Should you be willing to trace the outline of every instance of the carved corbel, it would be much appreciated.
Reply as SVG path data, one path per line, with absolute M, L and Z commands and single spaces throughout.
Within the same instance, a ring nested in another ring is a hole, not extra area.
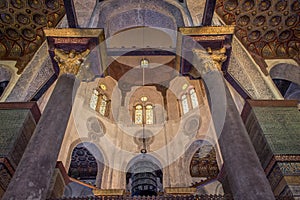
M 206 49 L 208 50 L 202 49 L 193 49 L 194 58 L 193 62 L 195 69 L 191 72 L 197 76 L 202 76 L 207 73 L 213 71 L 221 71 L 223 62 L 227 60 L 226 52 L 226 48 L 224 46 L 223 48 L 215 50 L 213 50 L 210 48 Z
M 76 76 L 78 73 L 81 66 L 87 57 L 90 52 L 89 48 L 82 52 L 77 52 L 73 49 L 68 52 L 66 52 L 60 49 L 54 49 L 54 53 L 55 53 L 54 59 L 57 63 L 60 69 L 60 75 L 65 74 L 72 74 Z

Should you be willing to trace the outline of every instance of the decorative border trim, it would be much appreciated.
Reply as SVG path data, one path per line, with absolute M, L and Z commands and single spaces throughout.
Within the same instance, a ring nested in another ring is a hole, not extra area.
M 33 116 L 36 123 L 38 122 L 41 116 L 41 113 L 36 102 L 1 102 L 0 105 L 0 110 L 24 109 L 29 109 L 31 112 Z
M 293 154 L 289 155 L 284 154 L 280 155 L 274 155 L 268 165 L 265 169 L 265 171 L 264 169 L 266 175 L 270 175 L 269 174 L 273 168 L 276 163 L 279 162 L 288 162 L 286 161 L 295 162 L 300 162 L 300 155 L 291 155 Z
M 248 102 L 251 106 L 252 107 L 297 107 L 298 103 L 297 100 L 248 100 Z
M 73 37 L 77 38 L 79 37 L 83 37 L 87 38 L 92 37 L 100 37 L 103 33 L 104 35 L 104 30 L 102 29 L 85 29 L 67 28 L 62 28 L 58 29 L 56 28 L 53 28 L 49 29 L 44 29 L 45 35 L 48 37 L 60 37 L 58 38 Z
M 235 26 L 227 25 L 229 26 L 215 26 L 191 27 L 182 27 L 178 28 L 178 31 L 183 35 L 213 35 L 228 34 L 232 35 L 234 34 Z

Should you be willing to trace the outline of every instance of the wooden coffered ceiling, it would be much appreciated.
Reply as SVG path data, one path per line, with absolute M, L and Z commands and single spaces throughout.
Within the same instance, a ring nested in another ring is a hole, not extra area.
M 42 29 L 45 27 L 55 27 L 64 15 L 65 11 L 64 7 L 63 0 L 0 0 L 0 60 L 16 60 L 17 62 L 16 66 L 18 69 L 18 74 L 21 74 L 26 66 L 45 39 L 44 33 Z
M 284 59 L 291 58 L 300 64 L 300 18 L 300 0 L 217 0 L 216 11 L 225 23 L 229 25 L 236 25 L 235 34 L 237 37 L 247 49 L 255 60 L 260 66 L 263 72 L 267 75 L 267 66 L 263 59 Z
M 264 59 L 292 58 L 300 64 L 300 0 L 217 0 L 216 7 L 216 11 L 226 24 L 231 25 L 236 25 L 236 29 L 235 34 L 251 54 L 254 59 L 260 66 L 263 72 L 267 74 L 266 66 Z M 25 67 L 45 39 L 45 36 L 42 30 L 45 27 L 55 27 L 64 15 L 65 11 L 63 3 L 63 0 L 0 0 L 0 60 L 17 60 L 18 74 L 22 73 Z

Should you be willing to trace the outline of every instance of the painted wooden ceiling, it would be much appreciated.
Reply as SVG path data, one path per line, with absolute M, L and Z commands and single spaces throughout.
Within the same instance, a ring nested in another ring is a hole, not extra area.
M 45 39 L 43 28 L 48 27 L 55 27 L 65 14 L 65 8 L 64 10 L 63 0 L 0 0 L 0 60 L 13 60 L 17 61 L 16 66 L 18 69 L 18 74 L 21 74 L 26 66 Z
M 235 34 L 250 53 L 254 59 L 260 66 L 263 72 L 267 74 L 265 59 L 286 59 L 291 58 L 300 64 L 300 9 L 300 0 L 217 0 L 216 11 L 225 23 L 229 25 L 236 25 Z
M 300 1 L 298 0 L 217 0 L 216 11 L 226 24 L 231 25 L 236 25 L 236 29 L 235 33 L 238 38 L 251 54 L 254 59 L 260 66 L 263 72 L 267 74 L 267 66 L 263 59 L 280 59 L 293 58 L 296 62 L 300 63 Z M 63 0 L 0 0 L 0 60 L 17 60 L 18 75 L 22 72 L 28 63 L 45 39 L 42 29 L 46 27 L 55 27 L 65 14 L 65 10 L 63 4 Z

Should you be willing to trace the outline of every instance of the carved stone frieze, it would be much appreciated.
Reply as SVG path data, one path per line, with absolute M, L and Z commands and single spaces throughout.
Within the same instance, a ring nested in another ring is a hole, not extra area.
M 298 0 L 258 0 L 260 1 L 250 0 L 241 1 L 235 0 L 217 0 L 216 11 L 226 24 L 231 25 L 236 25 L 235 34 L 251 54 L 254 59 L 260 66 L 263 72 L 267 73 L 266 66 L 264 59 L 268 59 L 283 58 L 281 59 L 292 58 L 300 64 L 300 33 L 299 24 L 300 4 Z
M 4 0 L 0 0 L 0 10 L 1 14 L 0 19 L 0 59 L 7 60 L 16 60 L 17 62 L 16 66 L 18 70 L 17 74 L 21 74 L 26 66 L 46 38 L 42 29 L 45 27 L 55 27 L 64 15 L 65 11 L 63 3 L 63 0 L 47 0 L 43 1 L 33 0 L 20 1 L 14 0 L 8 1 Z

